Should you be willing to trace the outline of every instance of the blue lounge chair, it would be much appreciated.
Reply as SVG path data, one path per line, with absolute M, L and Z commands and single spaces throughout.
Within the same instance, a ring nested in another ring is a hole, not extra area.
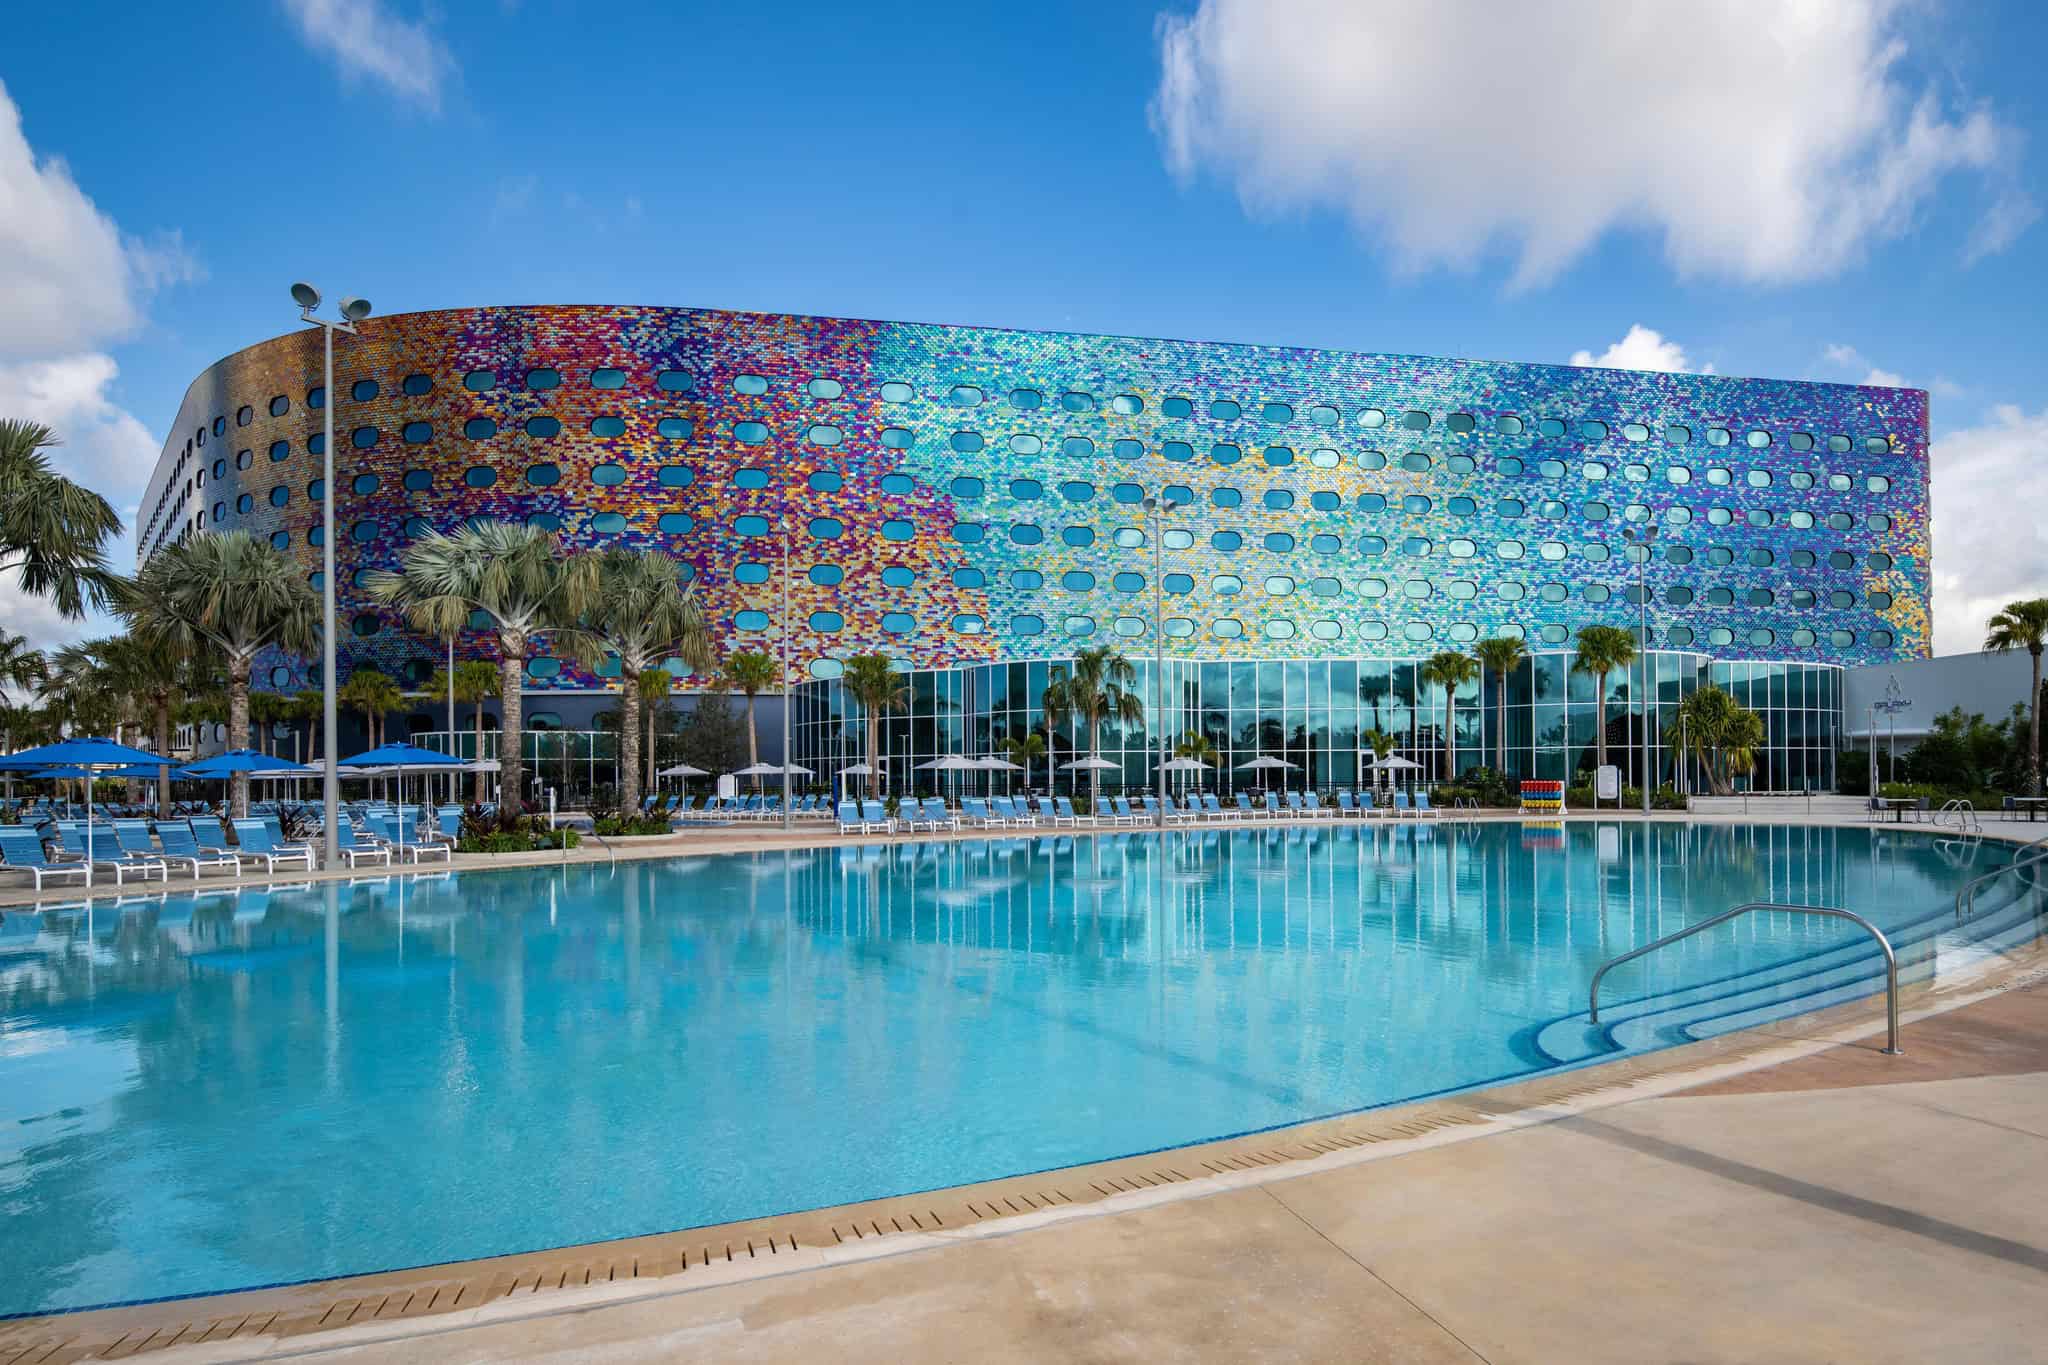
M 1008 822 L 994 813 L 987 799 L 977 798 L 963 798 L 961 803 L 962 817 L 969 826 L 976 828 L 996 828 L 1007 827 Z
M 859 806 L 855 801 L 848 800 L 839 802 L 836 813 L 837 827 L 839 833 L 864 832 Z
M 1442 811 L 1432 805 L 1427 791 L 1417 792 L 1414 800 L 1413 813 L 1418 820 L 1423 818 L 1440 819 L 1442 815 Z
M 95 829 L 94 863 L 96 867 L 110 867 L 114 870 L 117 886 L 123 884 L 126 875 L 136 875 L 145 882 L 153 871 L 160 880 L 167 881 L 169 869 L 165 860 L 158 855 L 151 838 L 147 820 L 120 819 L 112 822 L 112 847 L 103 847 L 100 842 L 105 836 L 100 830 Z
M 1270 818 L 1276 819 L 1285 813 L 1279 797 L 1274 793 L 1269 791 L 1264 795 L 1263 813 Z
M 22 826 L 0 827 L 0 867 L 30 873 L 34 878 L 39 892 L 46 878 L 64 879 L 74 877 L 82 882 L 88 877 L 88 869 L 83 862 L 54 862 L 48 857 L 41 836 L 34 831 Z
M 1360 791 L 1357 795 L 1357 810 L 1361 819 L 1369 819 L 1381 812 L 1375 804 L 1374 795 L 1369 791 Z
M 1404 791 L 1396 791 L 1393 795 L 1393 804 L 1392 813 L 1396 819 L 1413 813 L 1413 808 L 1408 793 Z
M 283 844 L 274 839 L 266 822 L 262 818 L 249 817 L 233 819 L 231 825 L 239 842 L 237 856 L 243 864 L 261 863 L 268 872 L 274 873 L 281 864 L 295 864 L 311 872 L 314 866 L 313 850 L 307 844 Z
M 1055 828 L 1062 826 L 1077 827 L 1082 818 L 1073 809 L 1070 799 L 1063 797 L 1055 797 L 1052 801 L 1053 811 L 1051 822 Z
M 391 850 L 389 846 L 364 829 L 359 829 L 347 814 L 337 814 L 337 853 L 353 868 L 367 861 L 376 862 L 388 867 L 391 860 Z
M 894 823 L 887 814 L 886 805 L 882 800 L 864 800 L 861 804 L 861 817 L 863 829 L 884 833 L 894 832 Z
M 202 848 L 193 834 L 191 826 L 185 821 L 167 819 L 157 822 L 157 835 L 166 865 L 190 868 L 195 881 L 200 881 L 205 868 L 220 869 L 232 874 L 239 873 L 240 861 L 232 852 Z
M 1244 819 L 1244 812 L 1233 808 L 1226 808 L 1222 805 L 1218 796 L 1214 793 L 1204 792 L 1201 797 L 1204 813 L 1212 819 L 1220 820 Z
M 1008 797 L 992 798 L 991 805 L 995 813 L 1014 827 L 1025 828 L 1035 827 L 1038 822 L 1035 815 Z
M 934 796 L 926 799 L 923 803 L 922 815 L 926 824 L 935 832 L 942 829 L 958 830 L 959 826 L 958 817 L 947 806 L 942 798 Z
M 1337 813 L 1335 808 L 1323 805 L 1317 792 L 1311 790 L 1304 794 L 1304 802 L 1310 815 L 1317 818 L 1333 818 Z
M 1244 819 L 1254 817 L 1260 813 L 1252 802 L 1248 793 L 1238 791 L 1235 795 L 1235 803 L 1238 809 L 1239 818 Z

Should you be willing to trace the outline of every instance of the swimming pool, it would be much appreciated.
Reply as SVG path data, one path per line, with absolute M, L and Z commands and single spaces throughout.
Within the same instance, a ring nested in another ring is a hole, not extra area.
M 1291 828 L 881 846 L 505 870 L 149 900 L 0 920 L 0 1313 L 23 1313 L 346 1274 L 621 1237 L 920 1190 L 1150 1150 L 1512 1078 L 1749 1021 L 1759 1009 L 1875 987 L 1876 957 L 1850 929 L 1807 917 L 1753 916 L 1614 972 L 1603 995 L 1605 1039 L 1583 1028 L 1586 983 L 1599 961 L 1746 898 L 1850 905 L 1899 933 L 1903 955 L 1927 971 L 2031 931 L 2030 909 L 1994 896 L 1964 929 L 1950 913 L 1954 887 L 2012 852 L 1885 830 L 1573 823 Z

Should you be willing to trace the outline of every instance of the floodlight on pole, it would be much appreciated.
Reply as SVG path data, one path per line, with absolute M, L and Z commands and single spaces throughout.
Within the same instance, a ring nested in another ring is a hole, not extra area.
M 1640 774 L 1642 812 L 1646 819 L 1650 815 L 1653 753 L 1650 729 L 1652 720 L 1646 576 L 1646 567 L 1652 543 L 1657 538 L 1659 526 L 1652 520 L 1640 528 L 1629 526 L 1623 529 L 1624 538 L 1635 545 L 1638 584 L 1639 630 L 1639 655 L 1642 673 L 1641 705 L 1643 718 L 1643 735 L 1642 742 L 1643 764 Z
M 323 336 L 322 439 L 322 556 L 323 806 L 325 866 L 335 866 L 339 860 L 338 835 L 339 797 L 337 759 L 338 738 L 336 643 L 334 423 L 333 338 L 336 330 L 356 335 L 356 324 L 370 316 L 371 306 L 366 300 L 348 296 L 341 304 L 342 321 L 329 321 L 314 315 L 322 300 L 318 288 L 302 280 L 291 285 L 290 296 L 301 311 L 302 320 L 320 328 Z

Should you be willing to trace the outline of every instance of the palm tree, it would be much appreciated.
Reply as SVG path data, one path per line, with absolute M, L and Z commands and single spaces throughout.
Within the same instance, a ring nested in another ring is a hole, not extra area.
M 229 734 L 235 744 L 245 743 L 249 728 L 249 691 L 254 660 L 262 651 L 275 647 L 304 655 L 316 646 L 321 604 L 299 565 L 290 557 L 243 531 L 202 532 L 159 550 L 120 591 L 121 609 L 135 635 L 153 645 L 192 654 L 207 646 L 218 652 L 226 666 Z M 231 785 L 231 809 L 236 816 L 247 815 L 248 774 L 236 774 Z
M 125 717 L 126 694 L 116 688 L 104 656 L 112 640 L 102 638 L 76 642 L 59 648 L 49 659 L 48 674 L 42 693 L 45 703 L 74 734 L 114 734 Z
M 1089 735 L 1088 757 L 1093 760 L 1098 752 L 1100 723 L 1112 717 L 1125 724 L 1139 724 L 1144 718 L 1143 700 L 1135 693 L 1136 671 L 1129 659 L 1114 647 L 1106 645 L 1083 651 L 1075 657 L 1071 672 L 1049 683 L 1041 700 L 1050 725 L 1066 723 L 1070 718 L 1085 723 Z M 1100 768 L 1089 768 L 1091 807 L 1099 794 Z
M 1023 735 L 1003 738 L 1000 745 L 1003 755 L 1008 761 L 1018 764 L 1022 770 L 1024 789 L 1029 790 L 1032 765 L 1037 759 L 1045 757 L 1048 751 L 1044 737 L 1034 730 L 1027 730 Z
M 480 764 L 484 757 L 485 713 L 482 704 L 497 692 L 498 670 L 486 661 L 461 661 L 455 665 L 452 690 L 446 668 L 437 670 L 423 689 L 429 697 L 446 698 L 452 694 L 456 702 L 473 706 L 474 757 Z M 472 803 L 483 805 L 488 797 L 487 774 L 480 766 L 473 776 Z M 449 740 L 453 749 L 453 734 Z
M 622 681 L 620 735 L 621 803 L 626 810 L 637 811 L 642 793 L 652 785 L 644 781 L 641 754 L 640 695 L 631 681 L 673 652 L 694 670 L 709 672 L 716 664 L 709 636 L 692 590 L 683 585 L 679 564 L 661 552 L 614 548 L 585 555 L 597 592 L 573 638 L 583 662 L 592 666 L 616 656 Z
M 153 641 L 131 633 L 104 641 L 98 655 L 108 683 L 120 693 L 144 703 L 151 730 L 150 749 L 158 755 L 168 757 L 171 737 L 172 710 L 189 675 L 189 661 L 176 647 L 161 640 Z M 159 765 L 155 807 L 160 811 L 170 810 L 170 764 Z
M 1421 676 L 1426 683 L 1441 687 L 1445 693 L 1446 714 L 1444 736 L 1444 780 L 1448 782 L 1455 779 L 1455 694 L 1457 689 L 1469 683 L 1480 674 L 1480 664 L 1470 656 L 1454 651 L 1443 651 L 1433 656 L 1422 665 Z
M 42 685 L 47 677 L 47 661 L 44 655 L 30 646 L 25 637 L 0 630 L 0 694 L 12 688 L 31 693 Z
M 878 747 L 880 715 L 885 711 L 901 711 L 907 707 L 908 685 L 890 658 L 881 654 L 862 654 L 845 659 L 841 681 L 843 689 L 863 710 L 870 797 L 878 796 L 880 791 L 881 763 Z
M 453 533 L 427 532 L 407 549 L 400 572 L 374 571 L 368 578 L 368 590 L 379 600 L 402 610 L 414 628 L 442 639 L 465 628 L 472 613 L 483 612 L 496 631 L 499 654 L 499 690 L 501 710 L 501 820 L 516 820 L 525 788 L 522 741 L 522 686 L 528 650 L 536 635 L 551 632 L 574 634 L 596 590 L 596 562 L 591 556 L 565 556 L 555 534 L 525 525 L 494 521 L 470 522 Z
M 1572 668 L 1594 676 L 1596 689 L 1596 764 L 1603 767 L 1607 765 L 1607 745 L 1605 699 L 1607 677 L 1613 672 L 1627 667 L 1636 659 L 1637 649 L 1633 633 L 1621 628 L 1605 625 L 1589 625 L 1581 628 L 1577 637 L 1577 650 Z
M 1666 741 L 1676 749 L 1681 744 L 1692 753 L 1706 774 L 1710 789 L 1716 794 L 1726 794 L 1732 787 L 1727 775 L 1753 767 L 1753 750 L 1763 742 L 1762 720 L 1739 705 L 1725 689 L 1708 685 L 1689 694 L 1679 703 L 1666 733 Z
M 1506 777 L 1506 704 L 1509 679 L 1527 657 L 1527 650 L 1523 639 L 1513 636 L 1495 636 L 1479 642 L 1475 652 L 1483 668 L 1492 671 L 1498 679 L 1496 736 L 1497 740 L 1497 755 L 1496 770 Z
M 657 721 L 660 709 L 670 696 L 675 680 L 674 675 L 662 668 L 642 669 L 633 679 L 631 686 L 640 708 L 644 714 L 645 733 L 644 766 L 651 780 L 658 779 L 659 772 L 656 745 Z
M 118 578 L 106 567 L 103 544 L 122 529 L 119 517 L 105 498 L 55 473 L 43 451 L 60 444 L 48 426 L 16 419 L 0 419 L 0 569 L 18 572 L 20 590 L 30 596 L 49 598 L 64 617 L 77 618 L 89 607 L 106 608 L 117 593 Z
M 292 719 L 296 714 L 296 701 L 280 692 L 254 690 L 250 697 L 250 717 L 258 751 L 267 754 L 273 753 L 275 727 Z
M 2039 796 L 2042 792 L 2040 725 L 2040 700 L 2044 644 L 2048 646 L 2048 597 L 2011 602 L 1987 621 L 1986 652 L 2004 653 L 2025 648 L 2031 657 L 2032 683 L 2029 693 L 2029 758 L 2028 777 L 2029 795 Z
M 1399 742 L 1391 732 L 1375 727 L 1362 729 L 1359 738 L 1360 746 L 1371 751 L 1375 756 L 1376 760 L 1384 758 L 1392 752 Z M 1377 767 L 1373 773 L 1373 785 L 1376 790 L 1379 785 Z
M 778 672 L 776 661 L 764 652 L 740 651 L 728 657 L 723 664 L 724 677 L 729 686 L 742 693 L 746 700 L 749 767 L 758 764 L 758 754 L 755 715 L 755 699 L 757 694 L 774 683 Z
M 362 714 L 365 718 L 368 747 L 375 748 L 383 745 L 385 717 L 404 705 L 404 695 L 389 676 L 374 668 L 365 667 L 354 670 L 340 688 L 337 697 L 339 703 Z
M 324 718 L 324 694 L 321 690 L 308 688 L 295 693 L 291 704 L 292 718 L 304 726 L 307 736 L 303 759 L 310 764 L 319 758 L 319 748 Z

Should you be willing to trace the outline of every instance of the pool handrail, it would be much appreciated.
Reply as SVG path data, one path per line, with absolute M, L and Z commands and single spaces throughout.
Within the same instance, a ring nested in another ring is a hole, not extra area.
M 1957 922 L 1961 922 L 1974 907 L 1975 894 L 1978 886 L 2025 867 L 2033 866 L 2048 858 L 2048 836 L 2044 836 L 2022 847 L 2007 864 L 1978 875 L 1958 890 L 1955 900 Z
M 1876 925 L 1857 913 L 1837 907 L 1758 901 L 1744 903 L 1695 923 L 1643 946 L 1607 960 L 1594 973 L 1589 991 L 1589 1023 L 1598 1024 L 1598 994 L 1601 980 L 1609 970 L 1675 942 L 1755 911 L 1774 911 L 1806 914 L 1846 920 L 1865 930 L 1877 943 L 1885 958 L 1887 1003 L 1887 1045 L 1883 1050 L 1883 1055 L 1903 1055 L 1898 1043 L 1898 988 L 1896 955 L 1888 939 Z

